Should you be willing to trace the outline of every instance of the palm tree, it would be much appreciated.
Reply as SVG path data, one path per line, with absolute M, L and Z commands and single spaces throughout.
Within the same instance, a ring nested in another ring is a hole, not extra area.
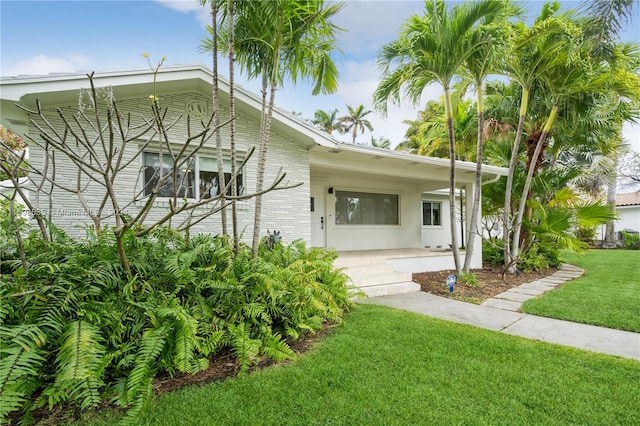
M 571 32 L 566 29 L 563 21 L 551 16 L 559 9 L 559 4 L 545 4 L 539 16 L 533 26 L 529 28 L 521 22 L 506 27 L 510 31 L 507 39 L 509 54 L 503 56 L 503 60 L 500 65 L 502 73 L 521 86 L 521 97 L 517 128 L 512 150 L 506 184 L 504 209 L 503 214 L 503 234 L 505 267 L 511 273 L 515 273 L 515 262 L 517 258 L 513 256 L 513 245 L 509 244 L 512 233 L 511 202 L 513 185 L 519 151 L 529 104 L 530 91 L 539 80 L 540 74 L 553 67 L 560 59 L 567 56 L 567 50 L 571 49 Z
M 614 46 L 624 23 L 629 22 L 633 14 L 633 7 L 637 0 L 591 0 L 582 2 L 580 8 L 587 11 L 587 22 L 584 27 L 586 36 L 591 46 L 592 55 L 598 59 L 605 59 L 610 62 L 615 61 Z M 617 186 L 614 178 L 607 186 L 607 202 L 611 210 L 615 210 L 615 203 Z M 606 226 L 604 246 L 615 247 L 615 235 L 614 222 L 610 221 Z M 622 123 L 617 133 L 621 134 Z M 630 118 L 623 117 L 623 121 Z
M 337 89 L 337 69 L 331 57 L 331 53 L 334 48 L 338 27 L 331 23 L 330 19 L 341 10 L 344 4 L 336 4 L 325 7 L 324 1 L 261 0 L 241 3 L 244 11 L 237 16 L 236 29 L 238 62 L 241 68 L 251 78 L 262 77 L 262 108 L 256 179 L 256 191 L 252 249 L 253 257 L 257 256 L 260 238 L 262 202 L 267 149 L 277 89 L 282 85 L 287 77 L 294 83 L 300 78 L 312 80 L 314 84 L 312 94 L 325 93 L 334 93 Z M 271 92 L 267 103 L 267 89 Z
M 540 74 L 547 96 L 551 101 L 551 110 L 536 144 L 535 149 L 528 160 L 527 173 L 514 227 L 511 256 L 517 258 L 520 241 L 520 232 L 527 201 L 532 196 L 529 192 L 532 178 L 540 167 L 543 156 L 553 124 L 559 113 L 573 119 L 574 123 L 579 121 L 581 116 L 588 115 L 592 111 L 608 111 L 610 102 L 614 104 L 614 109 L 624 112 L 628 111 L 628 104 L 633 105 L 640 97 L 640 78 L 634 73 L 635 69 L 626 69 L 622 66 L 613 67 L 602 61 L 593 59 L 589 45 L 576 40 L 573 44 L 573 51 L 560 61 Z M 621 115 L 614 113 L 600 129 L 592 125 L 592 129 L 601 132 L 606 137 L 598 142 L 600 138 L 587 137 L 577 138 L 578 141 L 599 143 L 594 147 L 606 150 L 613 150 L 617 148 L 615 133 L 611 128 L 612 124 L 620 129 L 622 122 Z M 629 62 L 636 63 L 640 57 L 637 54 L 635 59 Z M 569 21 L 566 28 L 571 27 Z
M 483 0 L 470 3 L 459 4 L 449 10 L 444 0 L 426 0 L 424 16 L 413 16 L 402 27 L 398 40 L 383 46 L 378 62 L 383 70 L 383 78 L 374 94 L 374 103 L 379 110 L 386 112 L 389 100 L 399 102 L 403 93 L 414 106 L 418 102 L 425 87 L 435 82 L 443 86 L 449 144 L 450 172 L 450 188 L 449 195 L 450 205 L 451 239 L 455 264 L 457 273 L 461 272 L 454 206 L 456 181 L 455 168 L 455 139 L 450 91 L 453 79 L 468 56 L 482 44 L 492 42 L 490 37 L 478 39 L 472 36 L 474 27 L 481 24 L 483 20 L 495 15 L 499 15 L 506 6 L 506 2 L 494 0 Z
M 343 128 L 340 121 L 337 116 L 338 112 L 337 108 L 329 111 L 320 110 L 316 110 L 314 114 L 314 118 L 311 122 L 315 126 L 331 135 L 333 131 L 338 131 L 339 133 L 343 133 Z
M 373 147 L 385 149 L 390 149 L 390 143 L 391 143 L 389 139 L 384 137 L 381 137 L 377 139 L 373 136 L 371 136 L 371 144 Z
M 508 17 L 520 14 L 520 10 L 516 8 L 504 9 L 502 16 L 492 17 L 498 22 L 492 23 L 486 22 L 485 25 L 475 30 L 473 37 L 482 40 L 489 31 L 492 35 L 494 43 L 477 43 L 478 47 L 464 61 L 463 68 L 469 82 L 474 85 L 476 90 L 477 122 L 477 139 L 475 160 L 476 166 L 475 184 L 473 197 L 472 212 L 470 220 L 467 241 L 467 247 L 463 269 L 465 273 L 469 273 L 472 258 L 474 253 L 475 239 L 479 232 L 478 227 L 479 216 L 481 215 L 481 194 L 483 153 L 485 129 L 484 116 L 484 82 L 488 75 L 496 71 L 498 58 L 505 53 L 505 25 L 504 20 Z
M 219 83 L 218 72 L 218 36 L 217 38 L 218 24 L 219 4 L 218 0 L 210 0 L 212 22 L 211 26 L 212 76 L 212 99 L 214 119 L 213 120 L 214 132 L 216 143 L 216 154 L 218 159 L 223 159 L 222 139 L 220 129 Z M 220 202 L 224 206 L 226 202 L 224 196 L 224 191 L 221 189 L 226 187 L 225 175 L 222 161 L 218 161 L 218 181 L 221 198 Z M 227 216 L 227 208 L 220 208 L 222 232 L 223 235 L 228 235 Z M 206 0 L 202 0 L 201 4 L 206 6 Z
M 372 112 L 371 110 L 366 110 L 362 104 L 355 108 L 347 104 L 348 115 L 344 116 L 339 119 L 342 124 L 345 133 L 350 131 L 352 135 L 352 143 L 355 144 L 356 139 L 359 129 L 362 134 L 367 129 L 370 131 L 374 130 L 371 124 L 367 119 L 363 118 Z

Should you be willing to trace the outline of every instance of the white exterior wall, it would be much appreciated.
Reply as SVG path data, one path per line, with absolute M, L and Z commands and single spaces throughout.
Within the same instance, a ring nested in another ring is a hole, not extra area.
M 420 194 L 416 185 L 408 185 L 398 181 L 391 181 L 382 177 L 355 177 L 351 175 L 336 172 L 323 179 L 312 179 L 314 185 L 323 186 L 326 192 L 326 236 L 327 246 L 340 251 L 407 248 L 421 248 L 420 241 L 421 208 L 420 199 Z M 399 198 L 399 225 L 336 225 L 335 218 L 335 192 L 341 190 L 393 194 L 397 194 Z M 333 194 L 328 193 L 328 188 L 333 188 Z
M 616 213 L 618 213 L 620 217 L 618 221 L 616 222 L 615 227 L 616 232 L 625 230 L 640 231 L 640 206 L 616 206 Z
M 422 247 L 434 249 L 448 249 L 451 241 L 451 233 L 449 207 L 450 205 L 448 196 L 439 194 L 431 194 L 427 193 L 422 195 L 419 207 L 419 213 L 422 216 L 422 201 L 441 202 L 441 225 L 426 226 L 422 225 L 422 217 L 420 219 L 421 231 L 421 237 Z
M 272 192 L 263 196 L 263 202 L 261 234 L 266 236 L 266 230 L 279 230 L 285 241 L 289 242 L 298 239 L 310 240 L 309 187 L 309 151 L 300 144 L 279 134 L 272 132 L 267 155 L 267 162 L 264 186 L 268 187 L 274 180 L 280 166 L 287 175 L 284 183 L 302 185 L 292 189 Z M 93 223 L 85 214 L 75 195 L 54 188 L 51 203 L 54 223 L 75 237 L 85 236 L 84 227 Z M 176 144 L 185 143 L 186 133 L 185 103 L 198 98 L 210 105 L 212 100 L 200 92 L 159 95 L 161 106 L 169 108 L 166 124 L 183 114 L 183 118 L 169 132 L 169 139 Z M 122 206 L 143 188 L 141 173 L 142 157 L 123 170 L 115 186 Z M 244 153 L 259 142 L 259 123 L 237 112 L 236 129 L 237 150 Z M 254 212 L 254 200 L 238 202 L 239 229 L 245 241 L 251 241 Z M 56 181 L 72 187 L 76 186 L 77 169 L 71 161 L 56 154 Z M 142 114 L 149 116 L 150 104 L 147 98 L 118 99 L 118 107 L 124 114 L 131 112 L 134 119 Z M 220 215 L 216 214 L 191 228 L 191 233 L 221 233 Z M 245 193 L 255 191 L 257 150 L 244 168 L 244 181 Z M 97 209 L 104 194 L 104 188 L 91 181 L 85 192 L 87 202 L 92 209 Z M 163 216 L 167 212 L 168 200 L 159 199 L 145 222 L 149 224 Z M 47 213 L 50 206 L 48 195 L 36 194 L 32 197 L 37 208 Z M 43 161 L 43 150 L 32 146 L 30 160 L 33 165 L 42 169 Z M 199 153 L 205 156 L 216 158 L 215 139 L 213 137 Z M 125 151 L 124 160 L 132 158 L 145 140 L 141 140 L 139 144 L 131 146 Z M 56 126 L 62 126 L 54 108 L 48 108 L 47 115 Z M 223 146 L 228 153 L 229 143 L 229 125 L 222 129 Z M 127 214 L 134 215 L 138 212 L 143 201 L 130 205 L 126 210 Z M 69 117 L 77 110 L 77 105 L 63 106 L 64 113 Z M 167 224 L 177 226 L 184 221 L 185 215 L 180 215 Z M 198 120 L 192 120 L 192 129 L 196 132 L 201 129 Z M 221 123 L 228 119 L 228 111 L 222 110 Z M 231 232 L 231 208 L 228 209 L 229 232 Z M 37 139 L 36 128 L 30 128 L 30 134 Z M 83 177 L 83 185 L 88 180 Z M 104 209 L 113 209 L 110 205 Z M 204 207 L 198 211 L 206 211 Z

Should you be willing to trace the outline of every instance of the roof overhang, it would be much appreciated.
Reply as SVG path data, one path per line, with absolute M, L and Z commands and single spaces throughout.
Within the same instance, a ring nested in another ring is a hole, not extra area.
M 111 87 L 116 99 L 147 97 L 155 93 L 160 94 L 182 93 L 188 91 L 198 91 L 202 93 L 212 93 L 212 72 L 202 64 L 185 65 L 160 68 L 155 75 L 151 69 L 143 69 L 93 73 L 94 86 L 98 88 Z M 0 79 L 0 96 L 2 100 L 20 104 L 28 108 L 35 108 L 37 99 L 43 106 L 73 104 L 77 102 L 79 90 L 90 88 L 87 74 L 52 74 L 44 76 L 19 76 Z M 333 147 L 337 142 L 330 136 L 279 108 L 274 108 L 272 126 L 273 130 L 302 144 L 309 148 L 319 146 Z M 236 108 L 239 112 L 259 121 L 261 110 L 261 100 L 257 95 L 237 85 L 234 88 Z M 228 102 L 229 80 L 219 77 L 219 94 L 221 103 Z
M 420 156 L 404 152 L 371 147 L 367 146 L 339 143 L 333 148 L 318 146 L 311 151 L 310 162 L 313 175 L 329 174 L 333 171 L 363 175 L 379 175 L 419 184 L 430 183 L 427 190 L 434 190 L 449 186 L 450 166 L 449 159 Z M 455 161 L 457 185 L 466 185 L 475 182 L 476 163 Z M 509 172 L 506 168 L 483 165 L 483 184 L 495 181 Z
M 310 161 L 312 172 L 328 172 L 338 170 L 348 173 L 373 174 L 417 182 L 440 182 L 431 189 L 448 186 L 450 164 L 448 159 L 419 156 L 403 152 L 339 142 L 326 133 L 279 108 L 274 108 L 272 130 L 292 139 L 311 150 Z M 93 73 L 93 81 L 96 88 L 111 87 L 116 99 L 147 97 L 152 94 L 163 95 L 193 91 L 211 93 L 213 73 L 203 64 L 164 67 L 155 72 L 150 69 L 142 69 Z M 87 74 L 76 73 L 72 74 L 52 74 L 44 76 L 25 76 L 0 78 L 0 98 L 4 102 L 17 103 L 29 108 L 35 108 L 37 99 L 43 106 L 76 104 L 79 91 L 90 87 Z M 237 111 L 259 121 L 262 101 L 257 95 L 237 85 L 234 89 Z M 474 181 L 476 163 L 456 161 L 457 181 L 463 185 Z M 507 169 L 483 165 L 483 182 L 493 181 L 507 174 Z M 229 102 L 229 81 L 219 77 L 219 94 L 221 103 Z

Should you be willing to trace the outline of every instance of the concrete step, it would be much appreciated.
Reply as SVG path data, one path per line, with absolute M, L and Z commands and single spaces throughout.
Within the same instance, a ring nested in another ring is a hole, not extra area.
M 344 268 L 343 272 L 352 278 L 357 277 L 368 276 L 376 274 L 380 274 L 396 272 L 394 268 L 391 264 L 383 263 L 379 264 Z
M 412 274 L 410 273 L 395 272 L 361 275 L 350 276 L 348 271 L 344 272 L 352 279 L 353 284 L 361 288 L 386 284 L 390 284 L 402 282 L 408 282 L 412 280 Z
M 364 267 L 376 265 L 385 264 L 387 258 L 383 256 L 368 255 L 368 256 L 357 255 L 341 254 L 334 262 L 334 266 L 338 268 L 347 268 Z
M 367 297 L 371 297 L 384 296 L 393 294 L 397 294 L 415 292 L 420 290 L 420 285 L 416 283 L 411 281 L 405 282 L 400 282 L 388 284 L 376 285 L 372 286 L 360 287 L 360 290 L 365 293 Z

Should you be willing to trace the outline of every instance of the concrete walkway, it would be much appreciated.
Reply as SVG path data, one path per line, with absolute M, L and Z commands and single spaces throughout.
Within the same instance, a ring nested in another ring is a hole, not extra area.
M 640 360 L 640 333 L 624 331 L 531 315 L 519 312 L 522 303 L 529 298 L 535 297 L 581 275 L 583 271 L 570 265 L 563 265 L 560 271 L 550 277 L 516 287 L 478 305 L 440 297 L 422 291 L 361 299 L 359 303 L 376 304 L 409 311 L 462 324 L 466 324 L 532 339 L 633 359 Z

